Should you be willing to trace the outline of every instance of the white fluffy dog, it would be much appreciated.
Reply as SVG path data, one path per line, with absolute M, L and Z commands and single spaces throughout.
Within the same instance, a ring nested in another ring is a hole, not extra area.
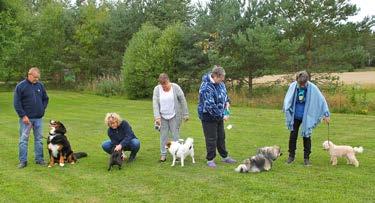
M 184 164 L 184 160 L 189 154 L 192 158 L 192 163 L 195 163 L 194 154 L 194 148 L 193 144 L 194 140 L 191 138 L 187 138 L 185 142 L 182 141 L 184 140 L 176 141 L 169 141 L 166 145 L 166 147 L 173 157 L 173 161 L 171 166 L 174 166 L 177 158 L 180 158 L 181 160 L 181 165 L 183 168 Z
M 357 167 L 359 166 L 359 163 L 355 155 L 357 153 L 362 153 L 363 151 L 363 147 L 354 147 L 342 145 L 336 145 L 332 143 L 333 142 L 326 140 L 328 141 L 323 142 L 323 148 L 328 151 L 331 157 L 331 161 L 332 165 L 337 165 L 337 158 L 340 157 L 346 157 L 347 161 L 347 164 L 351 164 Z

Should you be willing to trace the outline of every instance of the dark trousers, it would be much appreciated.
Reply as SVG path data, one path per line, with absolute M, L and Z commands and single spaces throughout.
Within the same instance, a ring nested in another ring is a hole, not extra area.
M 289 147 L 289 157 L 295 157 L 296 144 L 297 142 L 299 128 L 302 122 L 301 120 L 294 119 L 293 129 L 294 130 L 290 132 Z M 305 159 L 309 159 L 309 156 L 311 152 L 311 137 L 303 137 L 304 153 L 304 157 Z
M 202 121 L 203 130 L 205 138 L 206 144 L 206 148 L 207 154 L 206 159 L 209 161 L 213 160 L 216 156 L 216 149 L 217 149 L 221 157 L 225 158 L 228 156 L 228 152 L 226 151 L 225 142 L 225 135 L 223 119 L 219 121 L 209 121 L 211 122 L 206 121 Z

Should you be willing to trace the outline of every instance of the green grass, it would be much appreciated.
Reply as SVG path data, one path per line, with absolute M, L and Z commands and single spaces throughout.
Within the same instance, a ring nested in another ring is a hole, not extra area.
M 68 129 L 68 134 L 73 150 L 87 152 L 89 157 L 81 159 L 78 164 L 51 168 L 34 165 L 33 140 L 29 143 L 29 166 L 21 170 L 16 168 L 18 161 L 18 119 L 12 105 L 12 92 L 0 92 L 0 109 L 1 113 L 0 132 L 0 202 L 53 202 L 128 202 L 132 201 L 155 202 L 204 202 L 293 201 L 316 202 L 324 201 L 345 202 L 374 202 L 375 164 L 375 117 L 371 116 L 336 114 L 332 115 L 330 134 L 332 140 L 337 144 L 362 145 L 365 149 L 364 153 L 357 156 L 360 163 L 359 169 L 348 165 L 341 159 L 337 167 L 330 166 L 328 154 L 322 150 L 321 143 L 327 138 L 327 127 L 321 124 L 314 132 L 312 140 L 313 145 L 311 159 L 314 166 L 305 168 L 302 164 L 302 138 L 298 139 L 297 160 L 293 165 L 286 165 L 288 136 L 288 132 L 284 126 L 284 119 L 281 110 L 256 109 L 245 107 L 233 107 L 231 120 L 227 123 L 233 124 L 233 128 L 227 131 L 227 147 L 231 156 L 240 161 L 253 154 L 258 147 L 279 144 L 285 155 L 275 162 L 271 171 L 257 174 L 239 174 L 234 172 L 235 165 L 219 163 L 217 169 L 208 169 L 205 160 L 205 144 L 200 123 L 196 113 L 196 104 L 190 104 L 191 120 L 183 125 L 181 131 L 181 138 L 193 137 L 195 141 L 196 164 L 192 164 L 189 158 L 183 169 L 179 166 L 170 167 L 170 159 L 165 163 L 158 163 L 159 155 L 159 135 L 153 128 L 152 101 L 137 101 L 118 98 L 106 98 L 92 95 L 58 91 L 49 91 L 50 101 L 44 120 L 44 131 L 47 136 L 47 123 L 49 119 L 61 120 Z M 101 143 L 107 139 L 106 130 L 103 120 L 106 112 L 118 112 L 130 123 L 141 142 L 141 149 L 135 162 L 124 166 L 122 170 L 107 171 L 108 156 L 101 150 Z M 48 153 L 45 149 L 46 161 Z

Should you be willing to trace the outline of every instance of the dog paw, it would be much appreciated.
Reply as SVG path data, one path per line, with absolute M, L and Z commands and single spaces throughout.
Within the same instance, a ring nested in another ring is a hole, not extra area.
M 53 165 L 48 165 L 48 168 L 51 168 L 52 166 Z
M 71 162 L 71 164 L 75 164 L 75 162 Z
M 58 164 L 62 167 L 64 166 L 64 163 L 62 163 Z

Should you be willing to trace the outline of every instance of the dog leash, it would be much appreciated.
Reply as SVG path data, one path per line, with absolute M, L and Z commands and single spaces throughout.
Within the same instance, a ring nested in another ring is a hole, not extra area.
M 330 141 L 330 125 L 328 122 L 327 124 L 328 128 L 327 126 L 328 132 L 327 138 L 328 140 L 328 144 Z

